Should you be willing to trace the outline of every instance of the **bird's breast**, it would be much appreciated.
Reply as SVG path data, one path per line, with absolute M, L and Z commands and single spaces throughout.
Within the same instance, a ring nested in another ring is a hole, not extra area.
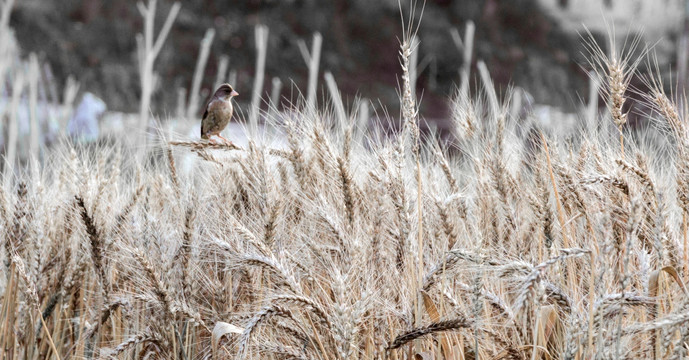
M 224 120 L 229 121 L 229 118 L 231 118 L 233 111 L 233 107 L 230 101 L 214 100 L 209 106 L 209 112 L 212 112 L 215 118 Z

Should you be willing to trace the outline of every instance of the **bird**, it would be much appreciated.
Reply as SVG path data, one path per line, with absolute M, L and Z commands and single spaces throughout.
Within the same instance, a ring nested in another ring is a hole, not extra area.
M 210 136 L 217 136 L 227 143 L 232 145 L 232 142 L 221 136 L 220 132 L 227 126 L 231 119 L 233 114 L 233 106 L 230 99 L 240 94 L 234 90 L 230 84 L 225 83 L 219 86 L 207 104 L 201 122 L 201 138 L 207 140 L 212 143 L 216 143 Z

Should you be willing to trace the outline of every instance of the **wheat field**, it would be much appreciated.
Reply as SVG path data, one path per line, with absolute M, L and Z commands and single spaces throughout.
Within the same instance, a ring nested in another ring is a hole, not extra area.
M 591 42 L 589 56 L 601 79 L 607 111 L 581 119 L 583 126 L 572 134 L 548 129 L 511 112 L 511 97 L 499 98 L 485 72 L 482 90 L 472 98 L 460 90 L 452 100 L 453 140 L 449 144 L 419 130 L 420 116 L 409 73 L 414 41 L 408 33 L 401 43 L 401 130 L 385 132 L 334 112 L 299 109 L 272 122 L 285 146 L 275 147 L 260 134 L 243 147 L 162 137 L 144 150 L 117 140 L 89 147 L 65 141 L 41 163 L 34 161 L 13 177 L 5 177 L 0 192 L 0 229 L 3 265 L 0 280 L 0 359 L 541 359 L 684 359 L 689 345 L 688 257 L 689 187 L 689 139 L 679 98 L 667 94 L 658 76 L 638 74 L 633 51 L 607 55 Z M 629 102 L 644 104 L 646 126 L 631 128 L 626 121 Z M 644 77 L 648 92 L 629 87 L 632 76 Z

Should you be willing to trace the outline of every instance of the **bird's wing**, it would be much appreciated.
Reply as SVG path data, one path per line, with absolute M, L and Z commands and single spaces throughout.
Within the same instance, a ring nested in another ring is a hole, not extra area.
M 206 127 L 208 127 L 208 119 L 210 103 L 212 103 L 209 101 L 206 106 L 205 109 L 204 113 L 202 117 L 201 126 L 201 136 L 203 136 L 207 131 Z

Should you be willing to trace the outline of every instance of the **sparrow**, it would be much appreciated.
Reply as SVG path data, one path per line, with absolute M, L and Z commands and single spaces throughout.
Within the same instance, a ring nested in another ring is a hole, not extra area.
M 233 114 L 233 107 L 231 101 L 232 97 L 240 95 L 228 84 L 226 83 L 219 86 L 212 97 L 207 104 L 201 123 L 201 138 L 209 141 L 215 143 L 211 136 L 216 135 L 227 143 L 231 144 L 231 142 L 220 135 L 220 133 L 229 123 Z

